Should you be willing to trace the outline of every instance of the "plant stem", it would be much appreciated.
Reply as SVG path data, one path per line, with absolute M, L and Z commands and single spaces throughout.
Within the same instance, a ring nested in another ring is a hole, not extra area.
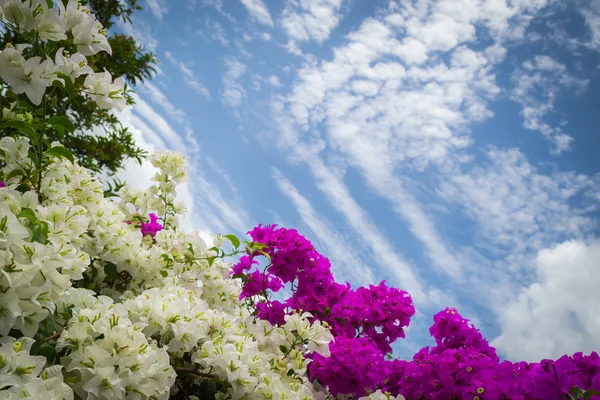
M 39 140 L 38 145 L 38 151 L 39 153 L 37 169 L 38 167 L 38 172 L 37 193 L 41 196 L 42 167 L 43 157 L 43 139 L 45 134 L 46 126 L 46 117 L 47 109 L 46 98 L 46 94 L 44 94 L 42 100 L 42 107 L 43 111 L 42 120 L 42 129 Z
M 59 332 L 57 332 L 51 336 L 41 339 L 41 343 L 45 343 L 56 339 L 60 337 L 61 333 Z
M 199 371 L 195 368 L 175 368 L 176 373 L 189 374 L 196 375 L 196 376 L 208 378 L 216 378 L 218 377 L 214 374 L 201 372 Z

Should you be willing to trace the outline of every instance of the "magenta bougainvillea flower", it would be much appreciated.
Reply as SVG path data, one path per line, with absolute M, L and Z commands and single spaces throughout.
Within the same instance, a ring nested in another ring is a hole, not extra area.
M 262 251 L 268 256 L 268 263 L 261 269 L 259 260 L 265 256 L 257 251 L 244 255 L 233 268 L 232 274 L 244 281 L 241 299 L 261 295 L 267 299 L 256 303 L 256 315 L 276 325 L 284 324 L 285 315 L 297 311 L 310 312 L 314 318 L 328 324 L 334 337 L 329 346 L 331 354 L 328 358 L 316 353 L 306 355 L 313 360 L 309 366 L 309 376 L 327 387 L 333 395 L 346 394 L 359 397 L 380 389 L 396 396 L 400 394 L 408 399 L 423 400 L 536 400 L 563 399 L 572 387 L 578 387 L 584 390 L 594 389 L 600 392 L 600 357 L 596 353 L 586 356 L 581 353 L 536 363 L 501 361 L 496 351 L 468 319 L 462 317 L 456 309 L 448 308 L 436 314 L 430 331 L 436 346 L 423 348 L 410 360 L 387 360 L 393 342 L 405 336 L 404 332 L 415 312 L 411 297 L 406 291 L 386 286 L 385 282 L 353 290 L 350 285 L 335 282 L 328 259 L 318 253 L 312 244 L 295 230 L 259 225 L 248 233 L 254 242 L 263 243 Z M 281 290 L 286 285 L 290 286 L 293 294 L 283 301 L 269 300 L 271 293 Z

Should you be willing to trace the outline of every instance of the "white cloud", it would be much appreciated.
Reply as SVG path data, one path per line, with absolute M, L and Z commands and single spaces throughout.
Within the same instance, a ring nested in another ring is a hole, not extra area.
M 579 92 L 587 87 L 588 81 L 575 78 L 570 75 L 565 65 L 546 55 L 538 55 L 529 60 L 525 61 L 522 66 L 513 72 L 512 79 L 515 86 L 511 94 L 511 98 L 522 106 L 521 114 L 524 119 L 524 128 L 539 132 L 552 143 L 554 152 L 558 154 L 569 149 L 573 138 L 565 133 L 561 126 L 552 126 L 543 119 L 553 113 L 556 101 L 561 91 L 568 89 L 574 89 Z
M 534 253 L 567 237 L 582 237 L 597 225 L 589 215 L 590 210 L 584 207 L 578 208 L 571 205 L 571 200 L 593 187 L 593 180 L 585 175 L 568 172 L 545 174 L 532 165 L 522 153 L 515 149 L 504 150 L 492 149 L 486 153 L 488 161 L 481 166 L 474 166 L 468 172 L 451 174 L 441 185 L 438 193 L 441 197 L 458 205 L 478 223 L 478 233 L 481 239 L 490 245 L 498 255 Z
M 598 312 L 600 308 L 600 293 L 598 286 L 600 279 L 600 243 L 587 244 L 580 241 L 569 241 L 552 248 L 541 250 L 537 258 L 537 270 L 538 281 L 526 288 L 509 304 L 505 306 L 501 318 L 502 335 L 491 343 L 502 350 L 508 358 L 531 361 L 547 358 L 557 358 L 562 355 L 582 351 L 587 354 L 600 348 L 600 316 Z
M 162 115 L 143 99 L 136 95 L 134 108 L 119 115 L 124 125 L 130 128 L 138 145 L 150 152 L 157 150 L 175 150 L 186 155 L 189 163 L 188 172 L 191 184 L 180 185 L 180 197 L 185 203 L 189 211 L 183 222 L 184 227 L 191 230 L 200 229 L 204 240 L 212 240 L 207 232 L 243 234 L 252 227 L 252 222 L 245 211 L 240 200 L 235 194 L 224 195 L 220 187 L 204 174 L 206 170 L 200 164 L 203 156 L 191 129 L 186 123 L 180 124 L 180 128 L 172 126 Z M 154 169 L 146 160 L 142 166 L 129 162 L 119 176 L 139 187 L 149 186 Z M 154 88 L 146 92 L 153 101 L 162 106 L 166 112 L 177 116 L 184 115 L 183 111 L 176 109 L 158 89 Z M 209 164 L 218 165 L 212 158 L 207 157 Z
M 351 278 L 361 285 L 375 284 L 379 283 L 373 275 L 373 265 L 367 264 L 359 255 L 358 249 L 352 245 L 350 240 L 339 232 L 333 229 L 330 222 L 316 211 L 307 198 L 303 196 L 293 184 L 278 169 L 273 169 L 273 177 L 277 184 L 280 191 L 292 202 L 304 223 L 324 248 L 319 250 L 322 254 L 326 254 L 330 258 L 333 269 L 338 279 L 346 280 Z
M 147 94 L 156 104 L 164 109 L 170 117 L 180 124 L 184 124 L 186 120 L 186 115 L 182 110 L 178 109 L 171 103 L 163 92 L 157 87 L 153 84 L 147 81 L 141 86 L 141 90 Z
M 310 151 L 298 145 L 295 155 L 300 158 L 309 169 L 317 186 L 325 195 L 333 207 L 344 216 L 346 223 L 352 227 L 366 247 L 371 250 L 371 257 L 376 258 L 387 276 L 392 281 L 399 284 L 401 288 L 408 291 L 416 302 L 422 303 L 429 301 L 412 265 L 403 259 L 394 249 L 388 238 L 382 233 L 367 213 L 355 200 L 340 176 Z
M 590 32 L 590 39 L 588 45 L 596 50 L 600 50 L 600 0 L 592 0 L 587 7 L 581 7 L 580 10 L 585 20 L 587 26 Z
M 156 18 L 161 19 L 166 15 L 168 11 L 168 8 L 165 0 L 146 0 L 147 5 L 150 10 L 155 16 Z
M 240 106 L 245 96 L 245 91 L 240 82 L 239 81 L 242 76 L 246 73 L 246 65 L 234 58 L 225 59 L 225 72 L 223 76 L 223 91 L 222 98 L 225 103 L 233 107 Z
M 197 78 L 189 65 L 183 62 L 176 59 L 169 51 L 165 52 L 165 57 L 182 72 L 184 80 L 190 88 L 202 97 L 206 99 L 210 99 L 210 92 L 202 82 Z
M 180 152 L 185 153 L 186 145 L 183 139 L 169 123 L 155 110 L 146 102 L 137 95 L 134 95 L 135 104 L 134 113 L 144 118 L 146 121 L 152 128 L 169 147 L 171 149 Z
M 471 247 L 466 255 L 469 267 L 468 283 L 483 304 L 501 315 L 507 302 L 511 301 L 521 288 L 535 281 L 535 258 L 538 252 L 566 240 L 582 240 L 594 232 L 598 225 L 593 213 L 599 208 L 593 197 L 597 190 L 597 179 L 585 175 L 568 172 L 544 172 L 533 166 L 521 152 L 515 149 L 504 150 L 492 149 L 486 153 L 487 158 L 476 166 L 469 164 L 462 167 L 468 171 L 462 173 L 455 171 L 439 177 L 442 181 L 437 194 L 452 205 L 451 213 L 461 212 L 471 218 L 474 224 L 473 235 L 462 230 L 461 235 L 471 242 Z
M 376 255 L 386 254 L 387 264 L 402 265 L 400 282 L 408 282 L 422 293 L 427 292 L 412 281 L 416 276 L 410 265 L 405 262 L 366 215 L 341 176 L 331 172 L 325 160 L 334 155 L 360 174 L 373 193 L 388 201 L 420 244 L 425 257 L 457 287 L 472 289 L 486 307 L 494 299 L 505 299 L 531 280 L 532 260 L 538 250 L 568 238 L 577 238 L 589 231 L 594 223 L 585 210 L 569 205 L 590 183 L 590 177 L 573 174 L 544 174 L 535 170 L 524 157 L 510 151 L 491 153 L 480 182 L 478 169 L 462 172 L 471 168 L 472 125 L 494 116 L 488 104 L 501 93 L 494 73 L 508 53 L 503 43 L 509 39 L 515 45 L 524 38 L 529 20 L 548 3 L 544 0 L 526 2 L 442 0 L 438 1 L 393 2 L 388 15 L 368 19 L 348 36 L 344 44 L 333 49 L 331 59 L 320 61 L 310 57 L 299 70 L 291 93 L 274 101 L 278 143 L 295 160 L 309 170 L 319 188 L 332 205 Z M 471 247 L 453 243 L 438 228 L 438 216 L 433 213 L 439 194 L 445 199 L 448 193 L 434 193 L 439 173 L 456 192 L 453 213 L 460 209 L 475 220 L 478 241 Z M 552 63 L 540 59 L 535 65 L 537 69 L 553 71 Z M 515 180 L 519 188 L 504 187 L 503 173 Z M 500 252 L 493 247 L 506 239 Z M 495 193 L 494 187 L 507 193 Z
M 123 33 L 134 38 L 135 41 L 144 48 L 152 52 L 156 52 L 159 44 L 158 40 L 154 36 L 148 24 L 143 23 L 139 20 L 136 20 L 132 23 L 127 23 L 118 18 L 117 23 L 118 27 L 123 31 Z
M 119 114 L 119 118 L 125 127 L 127 127 L 132 134 L 136 145 L 151 154 L 158 150 L 163 151 L 169 148 L 152 129 L 133 113 L 131 108 L 127 108 L 124 112 Z M 184 183 L 177 186 L 177 201 L 182 201 L 186 206 L 187 212 L 181 221 L 182 227 L 188 231 L 198 231 L 203 239 L 209 243 L 211 242 L 210 227 L 202 223 L 195 209 L 193 196 L 192 195 L 188 183 Z M 144 160 L 141 165 L 134 160 L 128 160 L 123 167 L 115 176 L 125 182 L 132 187 L 140 189 L 145 189 L 154 184 L 152 178 L 157 171 L 148 160 Z
M 260 23 L 266 25 L 272 26 L 273 22 L 270 14 L 263 0 L 241 0 L 241 2 L 247 9 L 250 15 Z
M 320 44 L 328 39 L 331 32 L 338 25 L 340 18 L 340 10 L 343 0 L 287 0 L 286 6 L 282 14 L 281 23 L 290 38 L 297 41 L 308 41 L 313 40 Z
M 206 22 L 207 27 L 210 32 L 210 36 L 213 40 L 218 41 L 221 45 L 225 46 L 229 46 L 229 41 L 226 37 L 225 31 L 220 23 L 216 21 L 212 21 L 207 19 Z

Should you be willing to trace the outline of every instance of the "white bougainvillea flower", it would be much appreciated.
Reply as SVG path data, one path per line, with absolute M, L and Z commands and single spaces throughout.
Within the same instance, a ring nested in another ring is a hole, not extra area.
M 93 97 L 99 106 L 106 109 L 115 108 L 122 112 L 127 104 L 124 96 L 124 87 L 125 83 L 123 78 L 117 78 L 113 83 L 111 74 L 106 71 L 104 72 L 91 74 L 86 77 L 84 84 L 86 92 Z
M 88 66 L 86 57 L 79 53 L 76 53 L 68 57 L 64 55 L 64 48 L 60 48 L 57 52 L 55 58 L 56 65 L 60 72 L 74 80 L 80 76 L 85 75 L 92 74 L 93 72 L 92 68 Z
M 34 28 L 38 34 L 40 39 L 45 42 L 50 41 L 59 41 L 67 39 L 66 33 L 67 29 L 67 25 L 57 9 L 53 8 L 48 8 L 46 4 L 42 4 L 38 6 L 34 19 Z
M 4 14 L 4 18 L 10 23 L 21 29 L 26 29 L 32 19 L 32 15 L 31 10 L 28 5 L 19 0 L 10 0 L 4 1 L 1 6 Z
M 80 23 L 72 28 L 73 40 L 74 43 L 77 47 L 78 52 L 86 56 L 91 56 L 103 51 L 107 52 L 108 54 L 112 55 L 112 50 L 105 35 L 107 35 L 100 23 L 91 14 L 90 17 L 81 21 Z

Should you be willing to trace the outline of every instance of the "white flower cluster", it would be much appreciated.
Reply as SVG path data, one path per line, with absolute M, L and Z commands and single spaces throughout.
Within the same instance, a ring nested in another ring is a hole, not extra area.
M 35 340 L 27 338 L 16 339 L 11 337 L 1 337 L 0 342 L 0 390 L 0 399 L 27 399 L 44 400 L 59 399 L 72 400 L 74 396 L 70 387 L 64 383 L 61 364 L 44 368 L 46 363 L 46 357 L 29 355 Z
M 25 93 L 33 104 L 40 105 L 47 88 L 57 81 L 65 85 L 65 76 L 73 80 L 87 74 L 84 84 L 84 91 L 93 98 L 100 107 L 123 110 L 126 104 L 124 93 L 124 81 L 121 77 L 113 81 L 109 72 L 94 73 L 87 63 L 86 56 L 91 56 L 103 51 L 111 54 L 112 50 L 106 37 L 106 33 L 102 25 L 88 9 L 75 0 L 69 0 L 65 8 L 62 1 L 32 0 L 0 0 L 0 20 L 13 30 L 21 33 L 29 41 L 15 46 L 9 45 L 0 52 L 0 77 L 9 84 L 16 94 Z M 53 59 L 40 52 L 38 46 L 32 47 L 32 41 L 39 40 L 43 44 L 48 41 L 59 42 L 67 39 L 67 33 L 73 36 L 72 42 L 77 48 L 77 53 L 70 55 L 66 54 L 63 48 L 59 49 Z M 10 110 L 6 110 L 3 117 L 12 117 Z
M 328 392 L 314 387 L 305 374 L 309 361 L 303 356 L 308 350 L 327 355 L 332 333 L 318 322 L 310 323 L 310 313 L 289 315 L 281 328 L 255 318 L 240 300 L 241 281 L 230 278 L 230 266 L 205 244 L 197 233 L 188 234 L 180 230 L 176 217 L 184 208 L 176 204 L 175 184 L 186 180 L 186 160 L 179 154 L 170 152 L 153 154 L 151 161 L 158 171 L 154 178 L 155 184 L 146 190 L 122 189 L 118 198 L 104 198 L 102 184 L 85 169 L 63 158 L 50 157 L 48 167 L 44 170 L 40 193 L 22 190 L 20 171 L 28 171 L 33 163 L 27 157 L 30 145 L 27 138 L 0 138 L 0 178 L 7 186 L 0 188 L 0 341 L 0 398 L 31 397 L 58 399 L 165 399 L 179 391 L 181 385 L 210 380 L 219 382 L 219 399 L 325 399 Z M 155 212 L 162 227 L 155 235 L 143 235 L 140 228 Z M 48 358 L 29 352 L 34 339 L 45 347 L 51 347 L 57 356 Z
M 393 396 L 392 397 L 390 393 L 384 393 L 380 391 L 382 390 L 377 390 L 376 392 L 371 394 L 371 395 L 359 398 L 358 400 L 406 400 L 404 396 L 400 395 L 396 397 Z

